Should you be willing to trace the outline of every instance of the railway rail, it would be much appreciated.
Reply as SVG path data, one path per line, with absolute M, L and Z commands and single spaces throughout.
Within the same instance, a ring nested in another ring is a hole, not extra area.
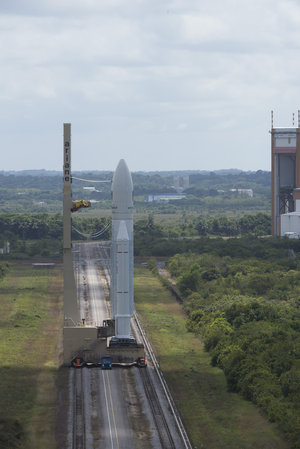
M 83 380 L 83 370 L 75 370 L 74 377 L 74 395 L 73 418 L 73 434 L 72 449 L 85 449 L 86 438 L 85 435 L 85 410 L 84 403 Z
M 154 386 L 149 374 L 149 370 L 141 369 L 141 375 L 145 391 L 152 413 L 157 430 L 162 449 L 176 449 L 176 446 L 172 437 L 172 435 L 167 422 L 161 406 Z
M 147 354 L 148 358 L 150 358 L 163 390 L 168 403 L 168 405 L 173 416 L 182 441 L 184 445 L 185 449 L 193 449 L 178 412 L 172 397 L 165 380 L 159 368 L 159 365 L 150 344 L 142 327 L 136 312 L 134 315 L 134 328 L 135 324 L 143 341 Z M 176 447 L 175 445 L 173 446 L 162 446 L 168 448 Z M 141 369 L 142 376 L 144 376 L 143 371 Z M 148 376 L 150 381 L 152 382 L 149 375 Z M 144 382 L 145 389 L 147 394 L 146 387 Z M 168 425 L 166 421 L 166 426 L 168 429 Z M 160 426 L 158 422 L 158 430 Z M 166 432 L 168 433 L 169 428 Z M 153 413 L 154 417 L 156 415 Z M 157 397 L 158 403 L 159 401 Z

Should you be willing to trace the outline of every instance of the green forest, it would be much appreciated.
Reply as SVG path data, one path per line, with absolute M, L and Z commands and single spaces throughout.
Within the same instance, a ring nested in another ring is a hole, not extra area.
M 257 404 L 267 415 L 270 421 L 275 422 L 284 433 L 294 448 L 300 448 L 300 277 L 299 268 L 300 262 L 299 243 L 293 245 L 285 239 L 259 239 L 253 237 L 226 241 L 206 240 L 198 251 L 175 255 L 169 259 L 167 265 L 170 272 L 177 281 L 177 287 L 188 317 L 187 328 L 201 337 L 211 356 L 211 363 L 221 368 L 226 376 L 229 390 L 240 393 L 243 397 Z
M 135 255 L 144 256 L 168 256 L 173 255 L 177 252 L 185 251 L 202 244 L 201 237 L 206 236 L 240 237 L 247 235 L 270 235 L 270 215 L 259 213 L 254 215 L 246 215 L 240 218 L 221 216 L 206 218 L 199 216 L 190 217 L 186 214 L 178 215 L 168 224 L 162 225 L 155 223 L 155 218 L 153 214 L 149 214 L 147 218 L 137 220 L 134 226 L 135 234 Z M 15 257 L 25 255 L 33 256 L 41 254 L 46 256 L 62 254 L 62 214 L 10 214 L 1 213 L 0 218 L 0 247 L 4 246 L 5 240 L 10 242 L 12 252 Z M 91 234 L 104 230 L 99 239 L 110 240 L 110 218 L 85 217 L 83 213 L 72 216 L 72 240 L 85 240 Z
M 243 213 L 270 212 L 270 173 L 262 171 L 252 172 L 244 172 L 236 170 L 209 172 L 184 171 L 172 172 L 132 173 L 134 192 L 135 209 L 137 214 L 152 212 L 156 214 L 174 214 L 184 211 L 188 213 L 199 213 L 213 215 L 220 214 L 239 215 Z M 0 172 L 0 197 L 2 213 L 59 213 L 62 209 L 62 174 L 58 172 L 36 171 L 28 172 Z M 92 208 L 88 213 L 97 215 L 101 210 L 110 209 L 112 172 L 73 172 L 72 191 L 74 200 L 84 199 L 92 201 Z M 147 199 L 149 194 L 173 194 L 179 192 L 183 193 L 186 197 L 178 201 L 148 203 Z M 252 189 L 253 197 L 247 196 L 236 189 Z M 188 178 L 187 186 L 183 181 Z M 96 181 L 108 181 L 100 184 Z
M 10 241 L 11 257 L 20 258 L 38 256 L 53 257 L 62 255 L 62 241 L 63 233 L 62 214 L 42 214 L 0 214 L 0 247 L 3 247 L 5 241 Z M 94 217 L 84 218 L 75 216 L 72 220 L 72 240 L 86 240 L 87 236 L 106 228 L 101 236 L 101 239 L 108 240 L 110 236 L 109 220 L 105 218 L 99 219 Z

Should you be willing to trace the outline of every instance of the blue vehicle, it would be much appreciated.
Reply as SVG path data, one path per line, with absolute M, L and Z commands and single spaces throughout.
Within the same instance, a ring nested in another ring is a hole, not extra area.
M 101 369 L 111 370 L 112 368 L 112 358 L 110 357 L 102 357 L 101 360 Z

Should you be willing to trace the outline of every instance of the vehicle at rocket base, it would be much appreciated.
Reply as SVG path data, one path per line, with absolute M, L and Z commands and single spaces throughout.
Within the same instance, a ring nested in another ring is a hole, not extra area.
M 131 338 L 130 331 L 130 320 L 134 312 L 133 289 L 133 185 L 131 175 L 124 159 L 121 159 L 114 173 L 112 184 L 112 236 L 111 259 L 111 311 L 112 317 L 115 321 L 115 338 L 126 339 Z

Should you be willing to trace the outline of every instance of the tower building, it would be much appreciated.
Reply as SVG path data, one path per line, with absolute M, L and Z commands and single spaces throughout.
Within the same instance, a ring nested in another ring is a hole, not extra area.
M 272 236 L 291 236 L 300 237 L 300 111 L 298 111 L 298 126 L 296 127 L 294 123 L 294 113 L 293 116 L 293 122 L 291 127 L 273 127 L 273 112 L 272 110 L 271 147 L 272 169 L 272 182 L 271 186 L 272 194 Z

